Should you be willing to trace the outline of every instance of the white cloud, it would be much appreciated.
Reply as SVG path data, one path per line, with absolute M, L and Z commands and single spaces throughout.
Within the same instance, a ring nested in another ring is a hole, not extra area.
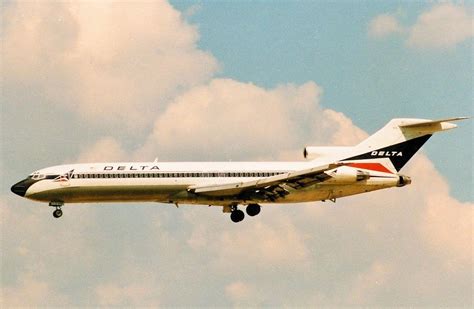
M 450 48 L 470 38 L 474 35 L 474 20 L 467 8 L 461 5 L 456 5 L 449 3 L 441 3 L 431 8 L 430 10 L 423 13 L 418 17 L 416 24 L 411 27 L 407 44 L 412 47 L 419 48 Z
M 23 307 L 28 307 L 33 304 L 36 306 L 64 306 L 68 304 L 68 299 L 57 290 L 52 288 L 47 281 L 38 281 L 33 274 L 25 274 L 27 273 L 21 275 L 16 285 L 7 287 L 2 286 L 0 296 L 0 305 L 2 308 Z M 54 298 L 50 296 L 54 294 Z
M 101 2 L 59 3 L 21 2 L 8 5 L 3 13 L 4 21 L 2 59 L 4 63 L 4 75 L 7 84 L 21 83 L 33 93 L 49 102 L 78 111 L 86 118 L 104 126 L 109 126 L 144 129 L 148 126 L 156 113 L 166 106 L 167 101 L 181 91 L 207 80 L 217 71 L 217 62 L 212 55 L 195 47 L 199 36 L 195 27 L 188 24 L 180 13 L 165 1 L 139 3 L 127 2 L 99 1 Z
M 345 144 L 360 140 L 364 135 L 358 128 L 340 135 L 339 131 L 351 123 L 344 115 L 322 108 L 319 104 L 322 89 L 312 81 L 302 85 L 282 85 L 270 90 L 264 89 L 248 83 L 243 83 L 228 79 L 214 79 L 207 85 L 196 87 L 175 99 L 156 120 L 153 131 L 144 145 L 137 153 L 137 159 L 149 158 L 155 156 L 172 158 L 178 156 L 182 159 L 225 159 L 248 159 L 254 157 L 265 159 L 276 158 L 281 151 L 299 149 L 297 159 L 301 158 L 301 152 L 305 144 Z
M 239 281 L 230 284 L 225 287 L 226 293 L 231 299 L 239 301 L 239 300 L 247 298 L 251 295 L 251 289 L 248 285 L 243 282 Z
M 234 307 L 240 308 L 258 307 L 262 307 L 262 301 L 261 297 L 258 293 L 259 289 L 258 287 L 243 281 L 235 281 L 225 286 L 225 291 L 226 295 L 232 302 Z
M 291 219 L 287 218 L 283 218 L 270 222 L 273 224 L 258 222 L 253 222 L 245 234 L 236 235 L 231 232 L 225 232 L 217 239 L 214 250 L 218 259 L 219 266 L 225 269 L 227 268 L 227 261 L 240 260 L 241 264 L 256 266 L 261 269 L 288 268 L 292 270 L 300 268 L 304 268 L 308 266 L 309 253 L 305 243 L 306 235 L 295 226 Z M 282 235 L 280 231 L 286 231 Z M 247 248 L 243 252 L 242 248 Z
M 97 162 L 116 162 L 125 161 L 129 160 L 127 153 L 123 149 L 120 143 L 111 137 L 104 137 L 96 142 L 91 146 L 87 146 L 79 155 L 76 161 L 80 163 Z
M 394 16 L 387 14 L 377 15 L 370 23 L 369 26 L 369 35 L 378 38 L 385 37 L 389 35 L 403 32 L 403 29 L 396 18 Z
M 325 134 L 330 137 L 327 143 L 333 145 L 346 146 L 350 146 L 355 145 L 367 137 L 369 135 L 363 131 L 359 128 L 354 125 L 351 119 L 350 119 L 342 113 L 329 109 L 325 109 L 323 112 L 323 117 L 324 121 L 320 124 L 325 128 Z
M 456 268 L 460 265 L 472 262 L 472 257 L 474 208 L 472 203 L 461 203 L 447 194 L 440 194 L 437 192 L 432 192 L 426 199 L 426 203 L 427 207 L 420 225 L 421 234 L 429 246 L 444 256 L 446 260 L 444 266 L 448 268 Z
M 374 298 L 377 294 L 379 289 L 385 285 L 390 278 L 392 271 L 393 271 L 391 265 L 384 264 L 379 261 L 375 261 L 366 272 L 360 273 L 352 284 L 352 291 L 349 293 L 347 302 L 350 304 L 369 304 L 374 302 Z
M 159 294 L 151 284 L 146 282 L 134 283 L 118 283 L 115 282 L 111 283 L 98 285 L 95 290 L 97 297 L 98 305 L 103 306 L 139 306 L 156 307 L 160 305 L 157 294 Z
M 369 24 L 369 35 L 375 38 L 381 38 L 393 34 L 406 35 L 406 45 L 412 48 L 427 49 L 441 49 L 452 48 L 474 36 L 474 19 L 468 7 L 461 4 L 457 5 L 450 3 L 437 3 L 428 10 L 421 13 L 418 17 L 414 25 L 407 27 L 401 26 L 398 20 L 394 15 L 386 14 L 382 14 L 375 17 Z

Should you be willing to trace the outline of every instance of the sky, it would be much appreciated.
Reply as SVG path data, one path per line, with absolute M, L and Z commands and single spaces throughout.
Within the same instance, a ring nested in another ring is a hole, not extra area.
M 98 161 L 178 161 L 301 160 L 305 145 L 354 145 L 395 117 L 441 118 L 473 115 L 472 61 L 473 25 L 471 2 L 382 2 L 378 1 L 278 2 L 159 1 L 153 2 L 2 2 L 1 111 L 1 284 L 0 305 L 9 306 L 271 306 L 472 306 L 473 272 L 472 120 L 460 122 L 458 129 L 434 136 L 401 172 L 413 177 L 413 185 L 338 200 L 336 204 L 310 203 L 263 207 L 261 214 L 235 225 L 217 208 L 183 206 L 178 209 L 165 204 L 104 204 L 65 205 L 62 219 L 53 219 L 50 206 L 15 197 L 8 188 L 36 169 L 57 164 Z

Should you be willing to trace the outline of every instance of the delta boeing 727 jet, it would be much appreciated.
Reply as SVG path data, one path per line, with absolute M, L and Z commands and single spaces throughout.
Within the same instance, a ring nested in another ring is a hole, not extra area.
M 350 147 L 322 147 L 316 146 L 304 148 L 304 157 L 308 160 L 300 162 L 163 162 L 131 163 L 97 163 L 62 165 L 45 168 L 34 172 L 25 179 L 12 186 L 11 191 L 22 197 L 46 203 L 55 208 L 53 215 L 56 218 L 63 216 L 61 207 L 65 204 L 101 202 L 156 202 L 160 203 L 220 206 L 225 213 L 230 213 L 232 222 L 241 222 L 245 215 L 238 205 L 245 206 L 246 214 L 253 217 L 261 212 L 261 204 L 292 203 L 329 200 L 335 202 L 337 198 L 393 187 L 402 187 L 411 183 L 410 177 L 398 173 L 402 168 L 430 137 L 433 133 L 452 129 L 457 126 L 449 122 L 466 119 L 466 117 L 439 120 L 411 119 L 393 119 L 380 130 L 357 145 Z

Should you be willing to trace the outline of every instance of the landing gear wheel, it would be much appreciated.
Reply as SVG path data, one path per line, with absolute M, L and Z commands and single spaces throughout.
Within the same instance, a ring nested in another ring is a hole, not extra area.
M 259 214 L 261 209 L 261 206 L 257 204 L 249 204 L 246 208 L 246 213 L 250 216 L 255 216 Z
M 63 213 L 61 209 L 57 208 L 59 209 L 54 210 L 53 213 L 53 217 L 57 218 L 61 217 Z
M 236 223 L 242 221 L 244 219 L 245 215 L 243 211 L 241 210 L 236 210 L 232 211 L 230 216 L 232 221 Z

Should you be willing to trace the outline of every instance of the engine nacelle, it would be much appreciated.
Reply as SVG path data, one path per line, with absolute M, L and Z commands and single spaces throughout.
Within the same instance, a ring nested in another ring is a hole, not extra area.
M 347 152 L 353 147 L 339 146 L 322 147 L 316 146 L 308 146 L 306 147 L 305 147 L 303 152 L 304 158 L 309 159 L 314 159 L 329 156 L 342 154 L 341 153 Z
M 403 175 L 399 175 L 399 179 L 397 183 L 397 187 L 403 187 L 403 186 L 411 184 L 411 182 L 412 182 L 410 177 L 408 176 Z
M 360 181 L 366 180 L 370 178 L 370 174 L 366 172 L 361 171 L 351 167 L 346 166 L 342 166 L 335 169 L 327 171 L 326 174 L 327 174 L 332 177 L 331 181 L 343 184 L 347 184 L 354 183 Z

